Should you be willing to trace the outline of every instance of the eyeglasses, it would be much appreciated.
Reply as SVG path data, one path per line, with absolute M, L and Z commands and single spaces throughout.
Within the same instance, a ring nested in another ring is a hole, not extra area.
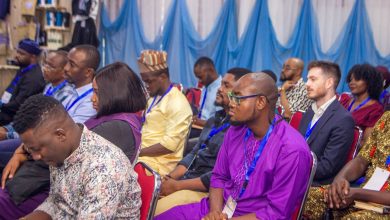
M 53 71 L 57 69 L 59 67 L 53 67 L 51 66 L 47 63 L 43 63 L 41 64 L 42 68 L 43 68 L 48 71 Z
M 264 96 L 266 98 L 267 102 L 269 102 L 267 96 L 261 93 L 251 95 L 243 96 L 237 96 L 232 92 L 228 92 L 228 95 L 227 93 L 229 100 L 229 101 L 233 102 L 238 105 L 240 105 L 240 101 L 243 99 L 246 99 L 260 96 Z
M 290 70 L 298 70 L 296 68 L 292 68 L 288 66 L 283 66 L 282 69 L 285 70 L 289 71 Z

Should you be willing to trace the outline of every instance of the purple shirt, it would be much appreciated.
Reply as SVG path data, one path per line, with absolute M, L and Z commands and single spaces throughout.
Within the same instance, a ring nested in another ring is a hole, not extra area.
M 309 148 L 303 137 L 294 129 L 285 122 L 277 122 L 257 163 L 254 171 L 250 177 L 248 186 L 242 197 L 237 200 L 238 203 L 235 211 L 234 216 L 240 216 L 252 213 L 256 213 L 257 218 L 262 219 L 290 219 L 293 212 L 299 206 L 304 194 L 306 188 L 311 167 L 311 156 Z M 245 157 L 244 152 L 244 138 L 247 130 L 246 126 L 232 127 L 227 132 L 220 150 L 213 172 L 211 180 L 211 187 L 218 188 L 224 188 L 224 200 L 225 202 L 231 194 L 236 199 L 245 177 L 246 170 L 244 166 Z M 261 140 L 256 140 L 251 132 L 246 144 L 247 154 L 247 165 L 251 162 Z M 201 203 L 208 202 L 205 198 Z

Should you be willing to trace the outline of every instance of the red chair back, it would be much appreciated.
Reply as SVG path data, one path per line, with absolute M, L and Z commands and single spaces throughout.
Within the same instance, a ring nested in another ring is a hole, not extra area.
M 363 132 L 361 128 L 357 126 L 355 126 L 354 131 L 354 136 L 353 141 L 351 145 L 350 150 L 349 150 L 347 159 L 346 163 L 350 161 L 351 160 L 356 157 L 360 149 L 361 141 L 363 136 Z
M 312 159 L 312 164 L 309 178 L 305 193 L 300 205 L 299 208 L 296 209 L 293 214 L 292 217 L 293 220 L 300 220 L 303 213 L 306 200 L 311 186 L 316 172 L 317 164 L 317 159 L 316 155 L 312 152 L 311 151 Z
M 142 203 L 140 211 L 140 220 L 149 220 L 153 219 L 156 206 L 160 190 L 161 182 L 160 175 L 154 171 L 149 167 L 145 164 L 139 161 L 134 167 L 135 172 L 137 172 L 138 176 L 138 182 L 141 188 L 141 197 Z
M 299 110 L 299 111 L 296 112 L 292 115 L 290 120 L 289 123 L 291 126 L 298 130 L 300 122 L 303 116 L 304 112 Z
M 188 88 L 186 91 L 186 97 L 190 104 L 197 108 L 199 108 L 199 106 L 201 95 L 201 89 L 195 88 Z

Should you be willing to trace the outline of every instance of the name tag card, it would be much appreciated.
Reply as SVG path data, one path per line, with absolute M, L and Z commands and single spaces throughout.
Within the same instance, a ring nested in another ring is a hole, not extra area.
M 374 172 L 372 176 L 362 189 L 365 189 L 379 191 L 381 191 L 380 190 L 386 182 L 390 175 L 390 172 L 381 168 L 377 167 Z

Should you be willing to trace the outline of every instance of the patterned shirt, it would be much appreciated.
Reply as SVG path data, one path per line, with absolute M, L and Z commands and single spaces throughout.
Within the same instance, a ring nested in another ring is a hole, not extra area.
M 302 78 L 300 78 L 295 86 L 294 86 L 285 92 L 289 105 L 290 110 L 292 114 L 299 110 L 306 111 L 312 103 L 312 101 L 308 98 L 307 94 L 306 85 Z M 280 99 L 279 97 L 278 104 L 279 106 L 280 104 Z
M 390 171 L 390 166 L 386 167 L 386 161 L 390 156 L 390 112 L 386 111 L 378 121 L 374 127 L 374 129 L 371 134 L 367 141 L 359 153 L 359 157 L 360 156 L 370 163 L 369 167 L 366 171 L 366 175 L 364 185 L 371 178 L 374 172 L 377 167 Z M 386 184 L 383 186 L 382 191 L 390 191 L 390 178 L 388 178 Z
M 79 146 L 69 157 L 65 159 L 64 164 L 60 167 L 54 167 L 50 166 L 50 190 L 49 197 L 37 209 L 49 214 L 54 219 L 139 219 L 141 202 L 140 195 L 140 188 L 137 181 L 137 175 L 128 159 L 121 150 L 111 143 L 100 136 L 84 127 Z

